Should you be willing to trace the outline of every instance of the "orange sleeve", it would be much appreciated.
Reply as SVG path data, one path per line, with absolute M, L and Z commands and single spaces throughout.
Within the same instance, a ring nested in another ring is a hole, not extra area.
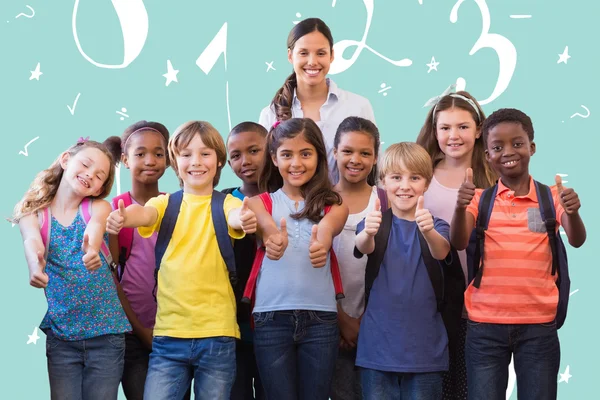
M 557 188 L 555 185 L 550 187 L 554 204 L 556 215 L 557 226 L 560 226 L 561 224 L 562 217 L 565 211 L 560 200 L 560 198 L 558 194 Z
M 477 220 L 478 214 L 478 208 L 481 196 L 483 189 L 476 189 L 475 194 L 469 205 L 468 205 L 466 210 L 473 215 L 475 221 Z

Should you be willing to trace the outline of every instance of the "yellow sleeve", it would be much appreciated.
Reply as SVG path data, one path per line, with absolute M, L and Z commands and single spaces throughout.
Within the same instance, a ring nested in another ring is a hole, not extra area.
M 158 214 L 157 220 L 154 225 L 146 227 L 139 227 L 138 232 L 142 238 L 147 238 L 151 237 L 154 232 L 158 232 L 160 228 L 161 222 L 164 216 L 168 202 L 169 194 L 165 194 L 151 199 L 146 203 L 145 207 L 151 207 L 157 210 Z
M 224 202 L 224 212 L 227 220 L 229 218 L 229 214 L 231 210 L 242 207 L 242 201 L 228 193 Z M 246 234 L 241 230 L 237 230 L 233 229 L 228 224 L 228 230 L 229 236 L 235 239 L 242 239 Z

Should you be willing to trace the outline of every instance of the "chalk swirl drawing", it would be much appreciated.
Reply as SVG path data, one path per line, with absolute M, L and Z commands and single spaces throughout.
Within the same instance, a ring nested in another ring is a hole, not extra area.
M 125 68 L 131 64 L 140 54 L 144 46 L 148 33 L 148 15 L 142 0 L 112 0 L 113 6 L 116 12 L 121 26 L 124 43 L 124 57 L 122 64 L 104 64 L 94 60 L 86 54 L 82 48 L 77 32 L 77 17 L 79 0 L 75 0 L 72 18 L 72 29 L 75 42 L 80 54 L 88 61 L 96 67 L 108 69 L 120 69 Z
M 510 40 L 501 35 L 489 32 L 491 21 L 489 9 L 485 0 L 474 0 L 480 10 L 482 19 L 482 31 L 480 36 L 468 54 L 473 55 L 481 49 L 490 48 L 494 50 L 498 56 L 499 66 L 499 71 L 497 81 L 492 94 L 487 98 L 478 102 L 482 105 L 488 104 L 500 96 L 507 88 L 515 71 L 517 59 L 517 52 L 515 47 Z M 450 21 L 455 24 L 458 20 L 458 11 L 460 7 L 465 0 L 458 0 L 451 11 L 450 17 Z M 465 83 L 464 79 L 459 78 L 463 84 Z
M 353 65 L 360 55 L 363 49 L 366 49 L 386 61 L 396 66 L 405 67 L 412 65 L 412 60 L 408 59 L 397 60 L 393 60 L 381 54 L 366 44 L 367 37 L 370 29 L 374 10 L 374 0 L 363 0 L 367 13 L 366 23 L 364 33 L 362 38 L 360 41 L 352 40 L 341 40 L 333 45 L 333 49 L 336 56 L 330 67 L 329 74 L 337 74 L 345 71 Z M 348 48 L 354 46 L 357 48 L 349 59 L 343 57 L 344 51 Z

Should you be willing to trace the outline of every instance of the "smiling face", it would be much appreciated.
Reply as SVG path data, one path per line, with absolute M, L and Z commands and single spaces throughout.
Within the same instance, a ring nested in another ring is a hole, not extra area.
M 164 137 L 160 133 L 149 131 L 136 133 L 127 140 L 127 154 L 123 155 L 123 162 L 126 167 L 131 170 L 132 179 L 142 184 L 155 184 L 163 175 L 167 167 L 166 158 L 166 145 Z
M 298 81 L 311 86 L 322 84 L 330 68 L 330 65 L 334 58 L 330 43 L 324 35 L 318 31 L 314 31 L 299 38 L 295 43 L 293 49 L 288 49 L 288 60 L 293 66 Z
M 460 108 L 452 108 L 436 113 L 436 136 L 440 150 L 447 156 L 456 159 L 471 159 L 475 142 L 481 133 L 473 119 L 472 113 Z
M 338 146 L 334 150 L 334 154 L 340 174 L 340 179 L 344 179 L 348 182 L 353 184 L 366 181 L 372 169 L 376 162 L 374 145 L 375 146 L 374 140 L 371 135 L 361 132 L 355 132 L 353 131 L 342 134 Z
M 298 192 L 300 188 L 310 181 L 315 174 L 318 163 L 318 156 L 317 151 L 313 145 L 306 140 L 303 134 L 299 134 L 293 138 L 284 139 L 277 149 L 276 154 L 272 156 L 273 164 L 277 167 L 284 182 L 283 189 L 289 194 Z
M 109 157 L 98 148 L 88 147 L 71 156 L 69 153 L 64 153 L 61 158 L 61 166 L 64 171 L 63 179 L 67 179 L 68 184 L 75 193 L 82 197 L 95 197 L 100 195 L 109 176 L 111 164 Z
M 489 129 L 487 138 L 486 155 L 486 159 L 502 178 L 515 179 L 530 177 L 528 167 L 530 158 L 535 152 L 535 143 L 530 141 L 527 133 L 520 123 L 512 122 L 502 122 Z
M 391 172 L 386 174 L 383 179 L 383 186 L 386 191 L 387 196 L 394 213 L 407 219 L 414 219 L 418 198 L 424 194 L 428 186 L 426 178 L 419 174 L 409 170 L 401 163 L 400 168 L 396 171 Z
M 230 137 L 227 143 L 227 147 L 229 155 L 229 163 L 233 171 L 245 184 L 256 185 L 258 180 L 259 169 L 263 162 L 266 144 L 266 138 L 257 132 L 249 131 L 234 134 Z
M 206 146 L 198 133 L 191 140 L 188 145 L 181 149 L 175 154 L 178 175 L 183 182 L 183 186 L 184 192 L 197 195 L 209 195 L 213 190 L 213 181 L 217 173 L 217 169 L 221 166 L 217 159 L 217 155 L 215 150 Z

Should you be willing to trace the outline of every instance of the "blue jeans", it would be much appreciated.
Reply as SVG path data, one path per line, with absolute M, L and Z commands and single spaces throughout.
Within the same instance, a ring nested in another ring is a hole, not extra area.
M 443 376 L 442 372 L 414 373 L 404 373 L 380 371 L 366 368 L 361 368 L 361 382 L 363 390 L 363 400 L 437 400 L 441 399 L 442 393 L 442 386 Z
M 255 324 L 254 341 L 257 364 L 267 399 L 288 400 L 328 400 L 338 351 L 339 337 L 336 312 L 294 310 L 290 311 L 262 312 L 253 314 Z
M 508 369 L 512 353 L 514 357 L 514 364 L 517 380 L 517 391 L 519 399 L 532 400 L 544 400 L 557 399 L 557 376 L 560 364 L 560 346 L 555 322 L 544 324 L 536 324 L 512 325 L 479 323 L 468 321 L 466 344 L 466 353 L 468 392 L 468 399 L 505 400 L 508 377 Z
M 46 351 L 51 393 L 51 399 L 64 400 L 94 399 L 103 400 L 117 399 L 119 386 L 124 364 L 125 343 L 124 334 L 113 334 L 100 336 L 89 339 L 74 341 L 64 341 L 55 336 L 52 330 L 47 330 Z
M 162 336 L 156 336 L 153 340 L 153 348 L 150 358 L 144 393 L 144 400 L 179 400 L 183 399 L 193 377 L 194 380 L 194 393 L 196 399 L 228 400 L 235 377 L 236 366 L 235 349 L 235 339 L 231 337 L 216 337 L 197 339 L 185 339 Z

